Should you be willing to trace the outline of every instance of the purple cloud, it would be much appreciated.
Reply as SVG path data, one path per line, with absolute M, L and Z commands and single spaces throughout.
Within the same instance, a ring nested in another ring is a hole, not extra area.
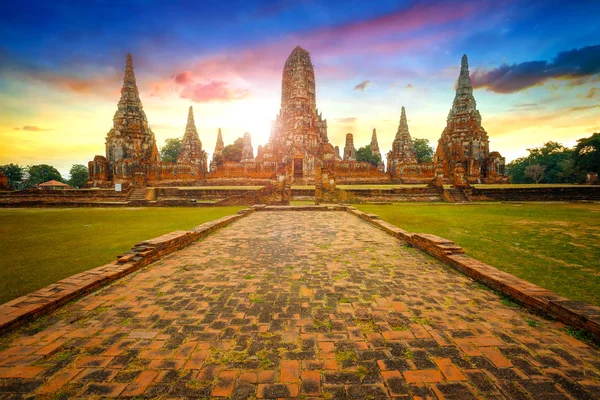
M 371 82 L 370 80 L 366 80 L 356 85 L 353 90 L 359 90 L 362 92 L 364 92 L 368 85 L 369 86 Z
M 549 79 L 570 79 L 575 86 L 586 82 L 588 78 L 600 72 L 600 45 L 595 45 L 558 53 L 555 58 L 549 61 L 530 61 L 510 65 L 506 64 L 491 70 L 475 70 L 471 75 L 472 84 L 474 88 L 486 88 L 490 91 L 498 93 L 512 93 L 542 84 Z

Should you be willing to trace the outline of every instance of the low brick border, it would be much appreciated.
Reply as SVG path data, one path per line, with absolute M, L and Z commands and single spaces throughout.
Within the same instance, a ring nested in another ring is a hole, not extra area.
M 31 293 L 0 305 L 0 335 L 20 326 L 32 318 L 52 311 L 68 302 L 91 292 L 105 285 L 131 273 L 210 234 L 215 231 L 236 221 L 253 212 L 253 208 L 238 211 L 237 215 L 226 216 L 200 225 L 188 231 L 175 231 L 156 238 L 137 243 L 130 251 L 118 256 L 117 260 L 105 265 L 88 270 L 61 280 Z
M 350 213 L 381 229 L 385 232 L 412 245 L 489 287 L 511 297 L 530 309 L 549 315 L 566 324 L 589 331 L 596 339 L 600 339 L 600 308 L 585 302 L 571 300 L 541 287 L 507 273 L 464 254 L 463 249 L 452 241 L 430 234 L 408 232 L 382 220 L 375 214 L 368 214 L 349 206 L 345 209 Z

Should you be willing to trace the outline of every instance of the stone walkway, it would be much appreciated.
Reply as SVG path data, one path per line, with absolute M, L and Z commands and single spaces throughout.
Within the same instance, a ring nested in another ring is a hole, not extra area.
M 0 339 L 0 398 L 38 397 L 59 398 L 117 396 L 175 398 L 349 398 L 353 399 L 406 398 L 470 399 L 475 398 L 591 399 L 600 395 L 600 351 L 566 334 L 563 326 L 531 314 L 426 255 L 411 248 L 346 212 L 256 212 L 207 238 L 28 325 Z

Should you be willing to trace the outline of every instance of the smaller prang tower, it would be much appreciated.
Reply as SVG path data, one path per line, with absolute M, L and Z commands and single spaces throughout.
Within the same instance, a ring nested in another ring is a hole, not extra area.
M 461 175 L 464 167 L 464 177 L 468 183 L 491 183 L 505 180 L 504 173 L 505 159 L 497 152 L 489 153 L 489 138 L 481 123 L 482 119 L 476 104 L 470 79 L 467 56 L 463 55 L 461 62 L 461 68 L 454 100 L 447 118 L 447 125 L 439 140 L 434 159 L 435 166 L 439 165 L 443 172 L 445 179 L 453 180 L 456 166 L 461 166 Z

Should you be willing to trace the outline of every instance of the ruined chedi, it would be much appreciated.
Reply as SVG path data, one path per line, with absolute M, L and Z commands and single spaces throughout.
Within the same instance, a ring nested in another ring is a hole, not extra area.
M 211 172 L 215 172 L 218 164 L 221 162 L 223 150 L 224 150 L 224 143 L 222 135 L 221 128 L 218 128 L 218 133 L 214 151 L 212 157 L 212 159 L 210 165 L 210 170 Z
M 181 149 L 177 159 L 177 163 L 205 163 L 207 158 L 206 152 L 202 151 L 202 144 L 197 131 L 195 124 L 192 105 L 189 109 L 187 122 L 185 132 L 182 140 Z
M 100 187 L 111 187 L 116 183 L 128 185 L 132 184 L 141 187 L 151 184 L 170 182 L 175 184 L 179 182 L 204 180 L 206 176 L 206 153 L 202 151 L 202 146 L 198 136 L 194 122 L 192 109 L 190 108 L 186 130 L 183 139 L 183 149 L 176 163 L 167 163 L 161 162 L 154 135 L 150 128 L 140 99 L 133 68 L 132 56 L 127 53 L 125 72 L 121 95 L 113 120 L 113 125 L 106 137 L 106 156 L 97 155 L 88 164 L 89 179 L 86 185 Z
M 154 134 L 150 128 L 140 99 L 133 68 L 132 54 L 127 54 L 125 74 L 119 102 L 113 120 L 113 127 L 108 133 L 106 139 L 106 153 L 109 169 L 109 174 L 122 175 L 128 175 L 141 164 L 147 162 L 153 163 L 159 162 L 160 158 L 156 143 Z
M 443 171 L 444 179 L 452 181 L 455 173 L 455 169 L 460 164 L 464 170 L 464 177 L 468 183 L 493 183 L 507 181 L 504 175 L 505 159 L 497 152 L 489 152 L 489 137 L 481 124 L 481 116 L 477 108 L 470 80 L 467 55 L 463 55 L 461 62 L 461 68 L 454 100 L 447 118 L 447 125 L 439 140 L 433 162 Z
M 351 133 L 347 133 L 346 136 L 344 151 L 344 155 L 343 160 L 346 161 L 355 161 L 356 159 L 356 149 L 354 146 L 353 138 L 353 134 Z
M 245 163 L 255 163 L 253 149 L 251 142 L 251 135 L 247 132 L 245 132 L 243 136 L 243 140 L 242 157 L 240 162 Z
M 327 137 L 327 122 L 318 111 L 316 107 L 316 100 L 315 77 L 313 66 L 309 53 L 298 45 L 291 53 L 287 59 L 283 68 L 281 103 L 280 111 L 272 125 L 270 139 L 257 157 L 257 161 L 281 162 L 290 166 L 295 178 L 314 178 L 315 170 L 315 162 L 335 159 L 335 152 Z
M 399 125 L 393 142 L 391 151 L 387 155 L 387 172 L 393 177 L 399 177 L 401 165 L 410 164 L 416 164 L 417 160 L 415 155 L 413 142 L 409 130 L 405 108 L 403 105 L 401 111 L 401 115 Z
M 370 146 L 371 151 L 373 155 L 377 155 L 379 158 L 379 162 L 377 165 L 378 171 L 379 169 L 382 173 L 384 171 L 384 167 L 382 155 L 378 144 L 376 129 L 374 127 L 372 134 L 372 136 Z

